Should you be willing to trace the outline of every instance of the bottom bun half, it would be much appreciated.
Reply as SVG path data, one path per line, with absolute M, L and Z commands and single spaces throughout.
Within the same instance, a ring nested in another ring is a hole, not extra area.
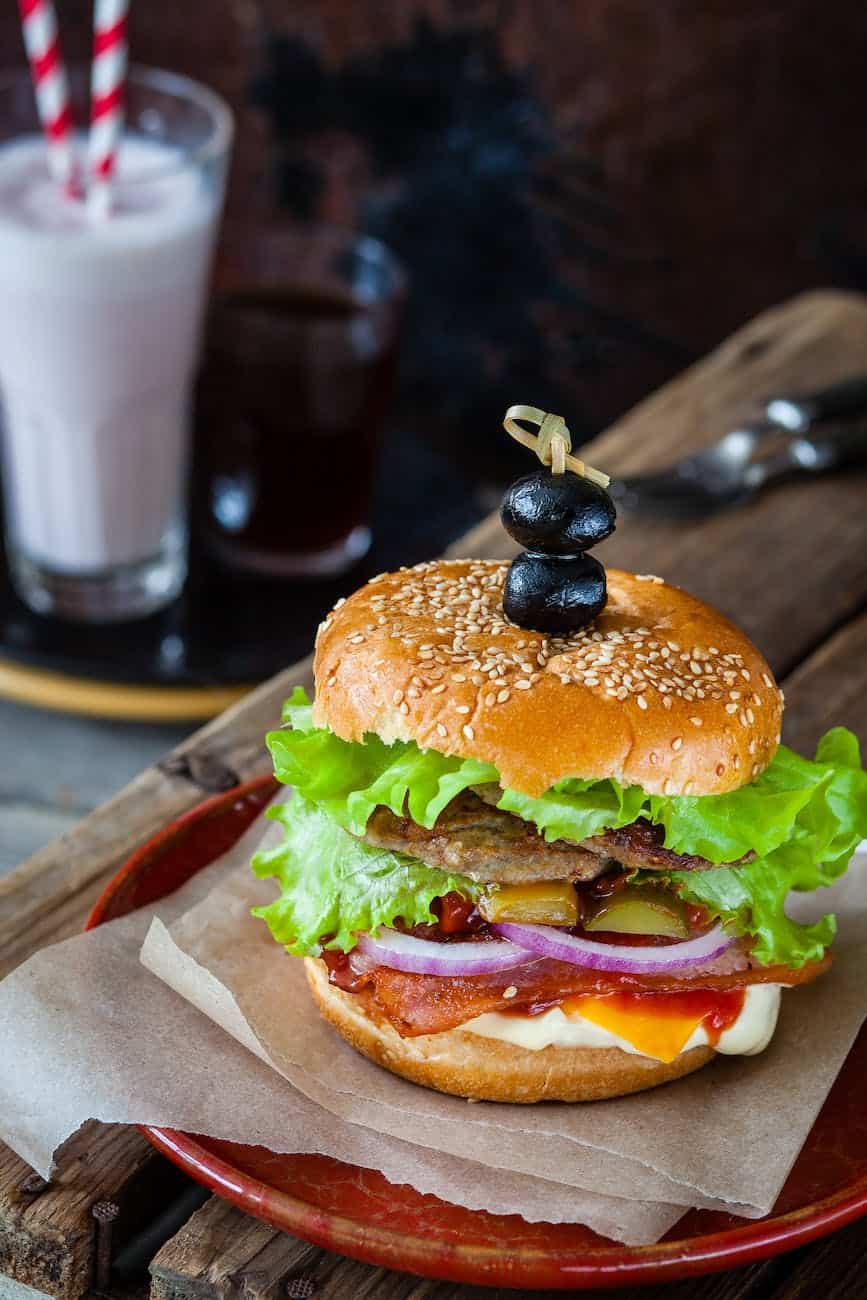
M 325 963 L 317 959 L 304 959 L 309 986 L 322 1016 L 357 1050 L 383 1068 L 423 1086 L 467 1098 L 530 1104 L 541 1100 L 592 1101 L 634 1093 L 685 1076 L 711 1061 L 716 1053 L 708 1046 L 695 1047 L 667 1064 L 612 1048 L 566 1048 L 550 1046 L 537 1051 L 477 1035 L 460 1028 L 436 1034 L 404 1039 L 378 1011 L 370 993 L 348 994 L 330 984 Z

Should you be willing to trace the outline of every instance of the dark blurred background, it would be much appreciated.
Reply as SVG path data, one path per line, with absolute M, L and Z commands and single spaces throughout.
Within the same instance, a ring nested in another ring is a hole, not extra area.
M 867 11 L 852 0 L 820 5 L 806 0 L 620 0 L 419 3 L 415 0 L 209 0 L 132 5 L 131 44 L 135 59 L 192 74 L 223 93 L 240 115 L 230 213 L 277 198 L 294 213 L 356 223 L 387 241 L 406 260 L 415 282 L 415 309 L 403 356 L 403 399 L 438 439 L 470 439 L 482 449 L 506 397 L 566 411 L 583 434 L 594 431 L 766 304 L 818 282 L 867 283 Z M 91 6 L 84 0 L 59 0 L 67 57 L 87 57 Z M 3 5 L 3 48 L 19 52 L 16 7 Z
M 210 0 L 132 5 L 131 46 L 135 60 L 180 70 L 209 83 L 232 103 L 240 123 L 228 205 L 230 217 L 273 212 L 340 223 L 375 234 L 398 253 L 410 272 L 412 291 L 402 345 L 399 395 L 386 436 L 375 514 L 378 568 L 434 554 L 494 503 L 500 486 L 530 462 L 500 431 L 503 409 L 516 400 L 564 413 L 577 441 L 592 435 L 763 307 L 819 282 L 867 288 L 867 11 L 853 0 L 821 4 L 803 0 L 515 0 Z M 67 59 L 89 57 L 89 0 L 58 0 Z M 1 10 L 4 48 L 21 57 L 16 7 Z
M 502 2 L 391 0 L 183 0 L 170 4 L 132 4 L 133 57 L 200 77 L 226 96 L 240 116 L 229 213 L 277 199 L 291 212 L 356 225 L 383 238 L 408 264 L 414 281 L 411 323 L 404 342 L 401 399 L 416 430 L 443 446 L 470 440 L 480 459 L 506 446 L 496 429 L 506 397 L 567 412 L 581 436 L 595 431 L 762 307 L 814 283 L 867 284 L 867 11 L 853 0 L 824 4 L 803 0 L 519 0 Z M 67 58 L 88 56 L 90 7 L 86 0 L 58 0 Z M 2 47 L 17 55 L 20 43 L 16 8 L 2 6 Z

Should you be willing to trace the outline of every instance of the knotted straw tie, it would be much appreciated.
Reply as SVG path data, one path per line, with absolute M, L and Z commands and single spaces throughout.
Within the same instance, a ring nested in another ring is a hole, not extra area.
M 571 455 L 571 438 L 562 416 L 547 413 L 533 406 L 512 405 L 507 411 L 503 420 L 503 427 L 510 436 L 526 447 L 534 451 L 543 465 L 550 466 L 553 474 L 563 474 L 567 468 L 579 475 L 605 488 L 610 483 L 610 477 L 603 472 L 592 467 L 579 458 Z M 522 428 L 517 422 L 519 420 L 538 425 L 540 434 L 535 435 Z

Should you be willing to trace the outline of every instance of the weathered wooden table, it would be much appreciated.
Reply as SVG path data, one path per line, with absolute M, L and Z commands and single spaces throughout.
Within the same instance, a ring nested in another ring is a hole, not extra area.
M 68 1300 L 93 1288 L 117 1297 L 150 1294 L 157 1300 L 220 1296 L 441 1300 L 489 1296 L 495 1292 L 412 1278 L 340 1258 L 273 1230 L 185 1182 L 131 1129 L 90 1124 L 69 1143 L 52 1184 L 45 1185 L 12 1153 L 0 1145 L 0 1276 L 0 1297 L 14 1292 L 12 1280 Z M 791 484 L 741 510 L 695 525 L 624 519 L 604 550 L 605 563 L 666 575 L 734 615 L 765 651 L 787 692 L 786 742 L 807 752 L 825 727 L 844 721 L 867 740 L 867 477 L 848 475 Z M 308 660 L 270 681 L 133 781 L 117 796 L 0 882 L 0 976 L 36 949 L 78 931 L 101 886 L 133 848 L 164 823 L 205 796 L 268 769 L 262 739 L 291 683 L 310 678 Z M 762 315 L 701 363 L 638 407 L 593 444 L 588 457 L 611 472 L 627 472 L 662 462 L 714 437 L 750 412 L 754 400 L 778 389 L 807 387 L 867 368 L 867 300 L 828 292 L 808 294 Z M 665 1287 L 666 1297 L 698 1300 L 848 1298 L 867 1293 L 860 1271 L 867 1228 L 859 1224 L 806 1249 L 738 1271 Z M 511 545 L 493 517 L 454 546 L 454 554 L 508 555 Z M 93 1208 L 106 1201 L 114 1218 L 110 1241 Z M 662 1287 L 629 1294 L 654 1296 Z

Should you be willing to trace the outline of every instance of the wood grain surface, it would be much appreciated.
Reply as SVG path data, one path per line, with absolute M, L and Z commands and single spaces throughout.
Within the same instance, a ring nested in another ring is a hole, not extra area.
M 55 1178 L 48 1185 L 8 1148 L 0 1144 L 0 1271 L 30 1286 L 53 1295 L 78 1296 L 95 1285 L 95 1223 L 91 1207 L 100 1201 L 112 1204 L 118 1211 L 111 1230 L 115 1247 L 131 1234 L 152 1211 L 148 1199 L 162 1200 L 181 1184 L 180 1177 L 168 1166 L 153 1160 L 153 1150 L 135 1128 L 103 1125 L 90 1122 L 65 1144 Z
M 807 749 L 825 727 L 844 720 L 867 738 L 867 693 L 864 689 L 867 634 L 867 490 L 863 476 L 841 476 L 818 483 L 788 486 L 739 511 L 690 527 L 624 517 L 600 553 L 606 564 L 656 571 L 708 598 L 739 620 L 763 648 L 787 688 L 786 740 Z M 64 837 L 0 881 L 0 973 L 10 969 L 37 948 L 77 931 L 103 882 L 136 845 L 205 795 L 268 768 L 262 739 L 291 683 L 309 681 L 309 660 L 274 678 L 195 735 Z M 749 414 L 757 401 L 775 391 L 825 383 L 864 366 L 867 355 L 867 302 L 851 294 L 811 293 L 764 314 L 692 369 L 623 418 L 587 452 L 592 461 L 615 473 L 652 466 L 706 442 Z M 314 1251 L 211 1200 L 155 1257 L 153 1289 L 157 1296 L 277 1295 L 297 1273 L 312 1284 L 314 1295 L 437 1298 L 496 1294 L 408 1278 Z M 94 1128 L 88 1136 L 88 1165 L 63 1162 L 52 1188 L 27 1205 L 17 1191 L 27 1171 L 0 1147 L 0 1271 L 64 1297 L 77 1296 L 93 1271 L 94 1233 L 84 1230 L 91 1199 L 125 1198 L 126 1173 L 148 1168 L 148 1155 L 135 1133 Z M 834 1286 L 852 1286 L 850 1244 L 864 1239 L 857 1226 L 826 1244 L 748 1270 L 666 1288 L 665 1297 L 718 1297 L 856 1295 L 858 1291 L 809 1290 L 814 1258 L 826 1258 L 825 1274 Z M 505 555 L 512 546 L 493 517 L 450 549 L 453 554 Z M 38 1270 L 40 1257 L 57 1263 Z

